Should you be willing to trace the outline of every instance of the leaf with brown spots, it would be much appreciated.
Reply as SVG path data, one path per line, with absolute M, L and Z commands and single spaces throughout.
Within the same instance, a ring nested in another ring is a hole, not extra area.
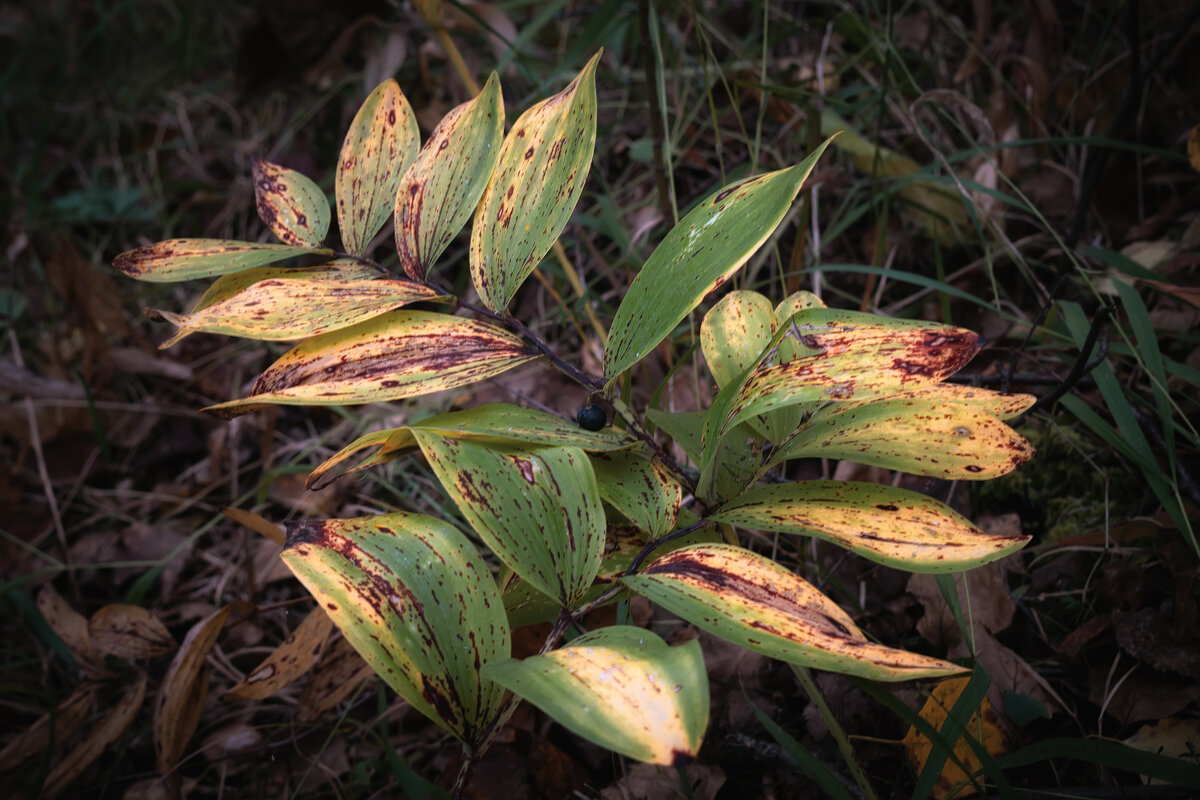
M 203 332 L 270 341 L 296 340 L 342 329 L 403 306 L 422 301 L 450 301 L 449 297 L 441 295 L 424 285 L 404 280 L 357 280 L 349 281 L 292 279 L 264 279 L 219 302 L 187 315 L 161 310 L 154 312 L 178 327 L 176 333 L 160 345 L 160 349 L 168 348 L 192 333 Z
M 394 222 L 397 249 L 404 271 L 415 280 L 426 280 L 430 268 L 475 210 L 496 166 L 503 137 L 504 110 L 498 77 L 492 73 L 482 91 L 476 98 L 453 109 L 444 117 L 401 180 L 395 199 Z
M 787 662 L 871 679 L 893 681 L 952 675 L 967 671 L 951 663 L 870 643 L 845 612 L 807 582 L 770 559 L 733 545 L 709 544 L 683 548 L 658 559 L 637 574 L 620 579 L 633 590 L 696 626 L 741 646 Z
M 728 293 L 705 316 L 701 326 L 700 340 L 703 354 L 718 387 L 722 387 L 739 378 L 744 371 L 756 364 L 781 326 L 790 325 L 791 316 L 804 307 L 821 307 L 819 299 L 808 293 L 799 293 L 781 304 L 779 311 L 773 308 L 768 298 L 756 292 L 741 290 Z M 750 425 L 770 442 L 780 442 L 796 429 L 806 409 L 797 405 L 748 420 Z M 771 364 L 789 361 L 808 350 L 793 337 L 785 337 L 775 350 L 779 357 L 773 356 L 763 363 Z M 809 305 L 809 297 L 817 305 Z
M 172 239 L 121 253 L 113 260 L 113 266 L 131 278 L 152 282 L 172 282 L 234 273 L 307 254 L 332 255 L 332 251 L 304 246 L 211 239 Z
M 1024 438 L 987 411 L 937 399 L 888 399 L 845 407 L 833 405 L 819 411 L 772 457 L 775 464 L 791 458 L 806 457 L 834 458 L 948 480 L 985 480 L 1007 474 L 1032 458 L 1035 450 Z
M 830 140 L 825 141 L 800 163 L 792 167 L 743 180 L 719 191 L 702 201 L 672 229 L 648 259 L 626 293 L 613 319 L 606 349 L 604 376 L 609 383 L 648 353 L 674 329 L 705 296 L 720 286 L 757 251 L 776 229 Z
M 366 99 L 357 113 L 343 142 L 335 178 L 335 191 L 339 228 L 345 250 L 353 255 L 365 255 L 368 246 L 392 212 L 400 179 L 417 156 L 419 136 L 415 115 L 395 79 L 388 79 L 379 85 Z
M 464 535 L 447 523 L 424 515 L 399 513 L 355 519 L 308 520 L 289 523 L 283 559 L 363 658 L 402 697 L 416 709 L 470 745 L 476 745 L 501 711 L 504 689 L 480 676 L 480 667 L 510 654 L 510 632 L 499 593 L 482 557 Z
M 238 294 L 249 287 L 266 280 L 359 281 L 378 279 L 382 277 L 380 271 L 371 266 L 350 258 L 340 258 L 312 267 L 260 267 L 221 276 L 215 280 L 191 309 L 191 313 L 216 305 Z
M 585 430 L 574 423 L 541 411 L 505 403 L 494 403 L 430 417 L 408 426 L 369 433 L 356 440 L 320 465 L 309 476 L 305 486 L 311 489 L 321 489 L 341 477 L 391 461 L 417 449 L 416 439 L 413 432 L 418 429 L 435 432 L 444 437 L 468 439 L 482 443 L 523 443 L 547 446 L 576 446 L 588 452 L 606 452 L 635 446 L 639 442 L 628 434 L 609 428 L 594 432 Z M 353 456 L 364 451 L 372 451 L 362 460 L 339 473 L 335 471 Z
M 223 700 L 260 700 L 272 696 L 305 674 L 317 662 L 334 627 L 333 622 L 320 606 L 310 612 L 288 638 L 242 680 L 224 695 Z
M 674 528 L 682 497 L 682 487 L 670 474 L 657 457 L 648 458 L 631 450 L 608 453 L 593 453 L 591 458 L 600 496 L 644 532 L 653 537 L 663 536 Z
M 569 730 L 605 748 L 644 762 L 682 767 L 696 759 L 709 718 L 709 691 L 704 659 L 697 639 L 672 648 L 654 633 L 632 626 L 611 626 L 587 633 L 561 648 L 520 661 L 511 659 L 488 665 L 484 674 L 532 703 Z
M 710 519 L 761 531 L 809 535 L 837 544 L 875 562 L 911 572 L 933 573 L 963 571 L 1003 557 L 1026 545 L 1030 536 L 988 535 L 944 504 L 916 492 L 876 484 L 821 480 L 757 487 L 719 509 Z
M 208 656 L 229 615 L 234 612 L 247 613 L 254 609 L 254 605 L 246 601 L 238 601 L 224 606 L 196 623 L 188 632 L 164 677 L 155 706 L 153 730 L 158 769 L 164 774 L 170 772 L 179 761 L 199 724 L 208 692 L 209 680 Z
M 789 325 L 779 328 L 755 363 L 723 387 L 711 405 L 706 420 L 699 490 L 702 496 L 710 496 L 714 478 L 714 459 L 720 441 L 728 429 L 753 416 L 800 403 L 866 400 L 898 394 L 934 384 L 962 368 L 980 349 L 980 336 L 968 330 L 934 323 L 894 319 L 863 313 L 811 307 L 796 314 Z M 806 350 L 783 364 L 771 365 L 771 353 L 787 337 L 796 337 Z
M 251 159 L 257 209 L 261 219 L 284 244 L 319 248 L 328 232 L 330 221 L 330 206 L 324 192 L 310 179 L 301 173 L 261 159 L 255 156 Z
M 389 313 L 351 327 L 309 338 L 284 354 L 258 378 L 247 397 L 207 408 L 224 416 L 237 416 L 269 403 L 288 405 L 338 405 L 388 401 L 456 388 L 489 378 L 535 358 L 537 353 L 516 337 L 493 324 L 444 314 L 402 310 Z
M 122 658 L 145 659 L 167 655 L 176 649 L 177 644 L 163 623 L 140 606 L 124 604 L 110 604 L 96 611 L 88 622 L 88 629 L 92 640 L 100 651 Z
M 589 170 L 595 143 L 597 106 L 595 84 L 595 71 L 600 55 L 599 51 L 564 90 L 527 110 L 517 119 L 501 147 L 498 162 L 475 214 L 470 243 L 470 268 L 475 287 L 484 304 L 494 311 L 503 312 L 522 283 L 530 275 L 561 233 L 578 202 Z
M 589 588 L 599 568 L 605 543 L 605 519 L 593 470 L 583 450 L 571 446 L 531 450 L 494 450 L 469 442 L 418 429 L 414 435 L 444 489 L 482 539 L 506 566 L 565 608 L 576 604 Z

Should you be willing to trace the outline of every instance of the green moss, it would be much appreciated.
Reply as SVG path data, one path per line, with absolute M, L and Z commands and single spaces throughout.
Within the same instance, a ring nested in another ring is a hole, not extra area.
M 970 489 L 976 514 L 1018 513 L 1025 532 L 1051 541 L 1104 526 L 1105 519 L 1120 519 L 1137 512 L 1145 494 L 1140 483 L 1130 479 L 1129 471 L 1108 448 L 1070 427 L 1070 419 L 1063 417 L 1048 425 L 1031 421 L 1017 429 L 1037 448 L 1037 455 L 1022 468 L 999 479 L 973 484 Z

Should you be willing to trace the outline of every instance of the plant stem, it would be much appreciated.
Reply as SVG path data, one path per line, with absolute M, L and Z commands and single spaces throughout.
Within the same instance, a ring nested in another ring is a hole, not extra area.
M 848 737 L 836 719 L 807 668 L 792 664 L 791 668 L 815 705 L 834 739 L 852 777 L 862 792 L 865 800 L 878 800 L 873 788 L 858 762 Z

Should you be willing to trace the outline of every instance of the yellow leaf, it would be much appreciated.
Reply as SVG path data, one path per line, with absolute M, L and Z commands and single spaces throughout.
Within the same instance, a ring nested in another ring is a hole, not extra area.
M 984 696 L 979 707 L 972 715 L 965 727 L 965 733 L 980 742 L 992 757 L 1004 754 L 1008 748 L 1006 739 L 988 699 Z M 969 677 L 946 679 L 937 685 L 921 710 L 919 715 L 936 729 L 940 730 L 951 709 L 968 684 Z M 938 800 L 951 797 L 964 797 L 976 793 L 975 788 L 961 768 L 948 758 L 932 791 L 932 796 Z M 929 739 L 912 726 L 903 741 L 910 762 L 915 772 L 920 773 L 929 757 L 933 746 Z M 955 757 L 974 772 L 980 768 L 980 761 L 966 740 L 959 739 L 954 748 Z
M 402 280 L 370 280 L 348 281 L 287 279 L 267 279 L 251 285 L 234 295 L 191 314 L 184 315 L 162 310 L 154 312 L 180 328 L 175 334 L 160 345 L 160 349 L 168 348 L 191 333 L 206 332 L 271 341 L 296 340 L 348 327 L 400 307 L 419 301 L 449 300 L 424 285 Z
M 207 408 L 224 416 L 237 416 L 269 403 L 289 405 L 338 405 L 395 400 L 464 386 L 498 374 L 535 358 L 537 353 L 512 334 L 492 324 L 444 314 L 400 310 L 351 327 L 309 338 L 284 354 L 258 378 L 247 397 Z

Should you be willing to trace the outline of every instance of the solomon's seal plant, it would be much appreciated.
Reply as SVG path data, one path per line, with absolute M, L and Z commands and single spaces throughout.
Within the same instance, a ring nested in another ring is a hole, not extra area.
M 310 178 L 258 159 L 253 166 L 258 211 L 279 244 L 178 238 L 121 254 L 114 265 L 130 277 L 154 281 L 217 278 L 189 314 L 159 312 L 179 329 L 167 344 L 199 331 L 297 343 L 259 376 L 246 395 L 209 409 L 230 417 L 270 404 L 341 405 L 394 400 L 462 387 L 538 359 L 582 386 L 577 421 L 510 404 L 483 405 L 364 435 L 311 472 L 310 487 L 420 451 L 488 553 L 447 521 L 412 513 L 290 523 L 282 558 L 361 655 L 398 694 L 464 744 L 469 768 L 523 697 L 581 736 L 641 761 L 680 765 L 697 754 L 708 719 L 708 685 L 699 642 L 671 647 L 650 631 L 625 625 L 595 629 L 561 646 L 562 635 L 588 611 L 633 592 L 720 638 L 794 664 L 891 681 L 963 673 L 959 665 L 874 644 L 843 610 L 795 573 L 740 544 L 739 529 L 819 537 L 877 562 L 919 573 L 967 570 L 1015 551 L 1026 537 L 987 535 L 947 506 L 919 493 L 871 483 L 785 480 L 783 466 L 790 459 L 829 457 L 945 479 L 987 479 L 1008 472 L 1031 457 L 1032 449 L 1002 421 L 1023 412 L 1033 399 L 944 383 L 980 349 L 979 336 L 961 328 L 831 309 L 805 291 L 775 302 L 752 290 L 727 292 L 702 318 L 701 351 L 718 389 L 707 410 L 675 413 L 630 409 L 629 371 L 744 264 L 778 227 L 827 143 L 796 165 L 733 183 L 698 203 L 661 242 L 629 287 L 609 327 L 602 375 L 589 375 L 564 360 L 508 310 L 515 294 L 562 232 L 585 184 L 596 138 L 595 56 L 565 89 L 520 115 L 506 136 L 500 84 L 494 73 L 477 97 L 449 112 L 422 147 L 412 110 L 395 81 L 385 81 L 363 103 L 340 150 L 333 208 Z M 451 296 L 438 278 L 439 256 L 470 218 L 469 271 L 478 303 Z M 511 630 L 518 625 L 556 621 L 540 655 L 511 659 Z M 391 215 L 401 279 L 372 260 L 370 244 Z M 336 212 L 342 252 L 325 246 L 332 211 Z

